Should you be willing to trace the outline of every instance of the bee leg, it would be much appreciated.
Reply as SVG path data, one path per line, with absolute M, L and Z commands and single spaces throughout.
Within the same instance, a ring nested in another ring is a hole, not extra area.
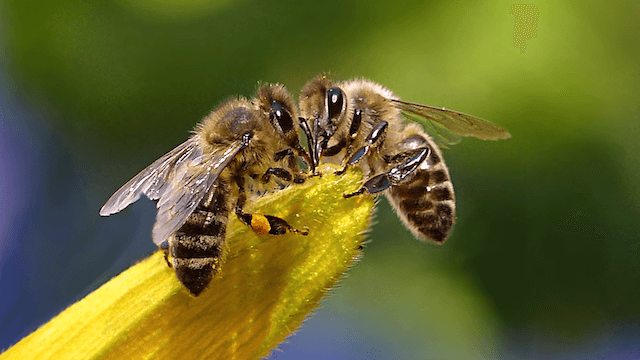
M 365 182 L 359 190 L 353 193 L 347 194 L 343 194 L 343 198 L 348 198 L 362 194 L 366 191 L 370 194 L 375 194 L 399 183 L 411 174 L 426 160 L 430 153 L 430 148 L 427 147 L 411 150 L 412 154 L 417 150 L 418 153 L 401 163 L 391 168 L 388 172 L 374 176 Z
M 385 137 L 388 126 L 388 122 L 384 121 L 380 121 L 371 131 L 365 140 L 366 145 L 358 149 L 349 159 L 345 165 L 343 169 L 335 173 L 337 175 L 341 175 L 346 171 L 348 167 L 356 164 L 364 158 L 369 152 L 371 147 L 378 142 L 384 141 L 384 137 Z
M 269 168 L 263 176 L 262 182 L 266 184 L 269 180 L 271 175 L 275 175 L 280 178 L 288 182 L 292 181 L 297 184 L 304 183 L 306 177 L 301 174 L 297 174 L 293 177 L 288 170 L 281 168 Z M 293 149 L 289 148 L 275 153 L 274 160 L 277 162 L 287 158 L 287 165 L 289 169 L 299 169 L 297 161 L 296 154 Z M 300 147 L 298 150 L 298 155 L 305 159 L 305 163 L 311 160 L 306 159 L 304 155 L 310 159 L 308 154 Z M 312 176 L 315 175 L 315 168 L 313 168 Z M 279 169 L 278 172 L 273 171 L 272 169 Z
M 355 165 L 356 164 L 369 153 L 370 147 L 370 145 L 365 145 L 357 150 L 349 159 L 345 165 L 342 170 L 335 172 L 335 175 L 341 175 L 345 173 L 349 166 Z
M 250 227 L 254 232 L 260 235 L 268 234 L 275 235 L 282 235 L 289 232 L 296 233 L 303 235 L 308 235 L 309 231 L 308 229 L 302 230 L 297 229 L 288 224 L 285 220 L 275 216 L 245 213 L 236 206 L 236 214 L 239 220 Z
M 160 247 L 162 249 L 164 253 L 164 258 L 169 268 L 173 268 L 172 263 L 169 259 L 169 255 L 168 241 L 167 243 L 166 241 L 162 243 Z
M 297 229 L 288 224 L 285 220 L 275 216 L 245 213 L 235 213 L 241 221 L 250 227 L 256 233 L 260 235 L 268 234 L 275 235 L 282 235 L 290 232 L 294 233 L 298 233 L 302 235 L 308 235 L 309 231 L 308 229 L 302 230 Z
M 352 142 L 354 141 L 360 131 L 362 120 L 362 115 L 364 110 L 360 108 L 355 108 L 353 117 L 349 131 L 349 137 L 347 138 L 343 137 L 341 141 L 344 141 L 346 149 L 344 158 L 342 159 L 350 158 L 352 154 L 353 150 Z
M 275 153 L 274 157 L 274 161 L 278 162 L 288 156 L 294 156 L 294 153 L 292 149 L 290 148 L 283 150 Z
M 270 181 L 272 175 L 277 177 L 285 181 L 290 182 L 292 179 L 292 174 L 287 170 L 283 168 L 268 168 L 262 176 L 261 181 L 266 184 Z
M 169 253 L 168 249 L 165 249 L 164 252 L 164 258 L 169 268 L 173 268 L 172 262 L 169 259 Z
M 329 147 L 324 151 L 323 155 L 328 157 L 337 155 L 341 151 L 345 148 L 347 144 L 345 139 L 343 137 L 338 143 Z
M 308 235 L 308 230 L 299 230 L 291 226 L 283 219 L 274 216 L 245 213 L 243 208 L 247 198 L 244 188 L 244 177 L 236 177 L 236 183 L 238 184 L 239 192 L 238 198 L 235 210 L 236 215 L 240 221 L 247 225 L 256 233 L 261 235 L 263 234 L 282 235 L 289 232 L 298 233 L 304 235 Z
M 385 155 L 384 154 L 383 159 L 386 163 L 390 165 L 397 164 L 405 160 L 411 156 L 412 155 L 414 155 L 410 152 L 403 152 L 393 155 Z

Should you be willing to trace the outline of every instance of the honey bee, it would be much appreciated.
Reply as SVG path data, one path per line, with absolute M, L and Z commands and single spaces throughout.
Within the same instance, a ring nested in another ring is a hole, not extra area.
M 189 139 L 151 164 L 114 193 L 100 211 L 100 215 L 107 216 L 118 212 L 137 200 L 144 194 L 152 200 L 157 200 L 158 211 L 152 233 L 153 242 L 158 245 L 166 245 L 165 257 L 169 266 L 173 268 L 179 281 L 196 297 L 203 291 L 220 268 L 224 254 L 225 236 L 229 212 L 235 199 L 235 215 L 257 233 L 281 235 L 290 231 L 306 235 L 307 231 L 296 230 L 283 219 L 274 216 L 245 213 L 243 207 L 247 199 L 245 183 L 247 175 L 264 185 L 274 176 L 286 182 L 301 183 L 305 178 L 298 165 L 298 155 L 310 163 L 310 158 L 299 142 L 298 132 L 294 122 L 297 112 L 294 101 L 284 86 L 275 84 L 260 87 L 255 98 L 251 100 L 243 98 L 231 99 L 213 111 L 197 126 Z M 283 165 L 279 167 L 271 167 L 277 164 Z
M 387 198 L 401 220 L 417 239 L 429 239 L 441 244 L 448 236 L 455 219 L 455 196 L 448 169 L 443 160 L 442 153 L 433 140 L 417 122 L 442 126 L 451 133 L 458 136 L 471 136 L 486 140 L 508 139 L 510 135 L 507 131 L 487 121 L 454 111 L 402 101 L 393 92 L 378 84 L 366 79 L 360 79 L 334 83 L 324 75 L 307 83 L 302 92 L 299 102 L 301 116 L 299 120 L 309 139 L 309 155 L 316 166 L 324 155 L 328 162 L 342 163 L 345 167 L 336 174 L 342 174 L 348 167 L 356 165 L 361 167 L 367 178 L 360 189 L 353 193 L 342 195 L 346 198 L 366 193 L 378 194 L 384 191 Z

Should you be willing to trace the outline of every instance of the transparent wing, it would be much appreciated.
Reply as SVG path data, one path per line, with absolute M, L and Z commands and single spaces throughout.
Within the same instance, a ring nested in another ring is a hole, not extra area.
M 181 227 L 213 185 L 220 174 L 238 152 L 246 146 L 240 139 L 229 146 L 209 154 L 203 154 L 198 144 L 199 136 L 192 136 L 191 138 L 157 160 L 138 174 L 113 194 L 99 212 L 103 217 L 120 211 L 140 198 L 143 193 L 152 200 L 159 200 L 157 204 L 158 211 L 152 233 L 153 243 L 160 244 Z
M 180 228 L 186 221 L 188 217 L 195 209 L 212 187 L 222 171 L 226 168 L 229 162 L 247 145 L 239 140 L 234 142 L 229 146 L 221 149 L 211 154 L 204 154 L 185 164 L 176 171 L 176 175 L 168 185 L 168 190 L 162 194 L 157 204 L 158 211 L 152 233 L 152 238 L 155 244 L 159 245 Z
M 198 138 L 194 136 L 166 154 L 154 162 L 130 180 L 118 190 L 114 193 L 100 210 L 100 215 L 107 216 L 118 212 L 122 210 L 132 203 L 138 200 L 142 194 L 147 195 L 150 199 L 155 200 L 159 199 L 167 190 L 171 179 L 175 177 L 174 175 L 177 169 L 183 166 L 187 162 L 202 156 L 198 146 Z
M 396 107 L 403 111 L 403 115 L 408 119 L 422 123 L 424 125 L 429 123 L 426 120 L 437 123 L 455 135 L 464 136 L 471 136 L 485 140 L 492 140 L 507 139 L 512 136 L 504 129 L 490 122 L 462 113 L 450 110 L 392 99 L 392 101 Z
M 406 120 L 420 124 L 426 133 L 430 135 L 436 144 L 441 148 L 449 148 L 449 146 L 457 144 L 461 141 L 463 137 L 455 134 L 437 122 L 428 120 L 421 116 L 405 111 L 403 111 L 402 115 Z

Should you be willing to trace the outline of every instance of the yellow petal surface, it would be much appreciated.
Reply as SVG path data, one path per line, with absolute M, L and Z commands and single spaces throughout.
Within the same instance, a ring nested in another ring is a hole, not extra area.
M 322 167 L 324 175 L 260 198 L 247 205 L 246 211 L 282 217 L 298 229 L 309 228 L 309 235 L 289 234 L 281 236 L 257 235 L 231 215 L 227 236 L 227 255 L 221 271 L 199 297 L 194 298 L 182 286 L 165 262 L 162 252 L 158 252 L 130 268 L 60 314 L 1 355 L 0 360 L 15 359 L 252 359 L 266 356 L 299 326 L 360 253 L 360 246 L 370 222 L 374 200 L 368 195 L 344 199 L 341 194 L 359 189 L 361 174 L 353 170 L 340 177 L 333 176 L 334 167 Z

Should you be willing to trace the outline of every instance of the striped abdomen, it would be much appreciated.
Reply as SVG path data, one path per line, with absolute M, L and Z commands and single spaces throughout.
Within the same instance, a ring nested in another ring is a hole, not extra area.
M 406 147 L 428 146 L 431 150 L 426 160 L 416 169 L 415 174 L 401 183 L 390 188 L 387 193 L 387 198 L 400 218 L 418 239 L 428 239 L 441 243 L 446 239 L 454 223 L 455 209 L 455 200 L 453 186 L 450 180 L 448 169 L 442 160 L 441 154 L 436 145 L 425 136 L 414 135 L 404 141 Z
M 172 266 L 179 281 L 195 296 L 199 295 L 206 287 L 214 276 L 219 270 L 224 249 L 227 221 L 228 223 L 229 206 L 228 185 L 220 178 L 211 189 L 207 197 L 203 199 L 196 209 L 187 219 L 177 232 L 171 235 L 168 240 L 169 251 L 172 258 Z

